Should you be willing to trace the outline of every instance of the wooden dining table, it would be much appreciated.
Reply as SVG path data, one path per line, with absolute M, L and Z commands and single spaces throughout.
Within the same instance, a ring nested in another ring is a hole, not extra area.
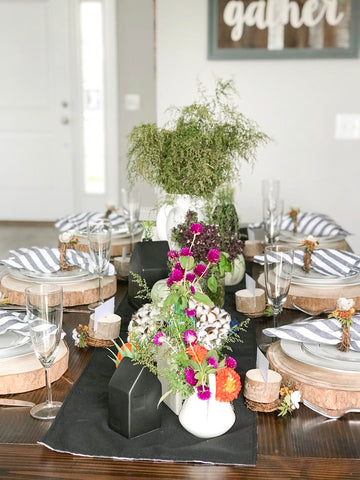
M 130 479 L 219 479 L 223 480 L 238 479 L 297 479 L 301 480 L 316 479 L 360 479 L 360 415 L 349 415 L 339 420 L 329 420 L 310 410 L 301 404 L 299 409 L 281 418 L 276 412 L 268 413 L 257 413 L 258 442 L 256 466 L 237 466 L 189 463 L 123 460 L 93 457 L 86 457 L 53 451 L 37 443 L 51 425 L 51 421 L 41 421 L 33 419 L 29 413 L 29 408 L 15 407 L 0 407 L 0 476 L 2 480 L 49 479 L 64 480 L 125 478 Z M 81 306 L 78 313 L 64 313 L 64 328 L 70 353 L 68 369 L 62 377 L 52 385 L 54 400 L 63 400 L 81 374 L 91 355 L 94 347 L 82 349 L 76 347 L 71 337 L 71 332 L 79 323 L 86 324 L 89 318 L 85 307 Z M 27 400 L 37 403 L 43 401 L 45 396 L 45 388 L 29 392 L 11 395 L 6 397 Z M 258 340 L 261 341 L 262 329 L 271 325 L 271 319 L 264 317 L 250 320 L 255 323 Z M 299 312 L 284 310 L 281 317 L 281 323 L 288 323 L 299 319 Z M 127 285 L 123 283 L 118 285 L 116 300 L 118 304 L 127 292 Z

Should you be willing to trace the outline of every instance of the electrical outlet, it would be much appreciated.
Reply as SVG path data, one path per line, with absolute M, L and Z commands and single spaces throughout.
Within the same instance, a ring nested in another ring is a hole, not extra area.
M 335 139 L 360 139 L 360 114 L 337 114 L 336 116 L 335 135 Z

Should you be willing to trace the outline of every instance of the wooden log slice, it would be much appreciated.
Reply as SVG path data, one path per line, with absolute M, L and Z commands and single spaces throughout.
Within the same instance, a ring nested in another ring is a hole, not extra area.
M 21 393 L 41 388 L 45 386 L 45 379 L 44 368 L 33 352 L 17 358 L 0 359 L 0 394 L 3 395 Z M 57 380 L 64 374 L 68 367 L 69 355 L 69 351 L 65 342 L 61 340 L 58 353 L 54 363 L 50 369 L 50 381 L 53 382 Z
M 360 373 L 354 372 L 338 372 L 334 370 L 330 370 L 306 364 L 296 360 L 286 355 L 281 348 L 279 340 L 270 346 L 267 351 L 267 356 L 271 368 L 279 373 L 282 377 L 284 385 L 288 382 L 295 384 L 297 389 L 300 389 L 302 397 L 312 403 L 326 409 L 333 410 L 353 407 L 360 408 Z
M 64 306 L 72 306 L 89 304 L 98 300 L 98 279 L 93 279 L 91 280 L 84 280 L 72 283 L 64 283 L 60 285 L 63 287 L 63 298 Z M 10 304 L 25 306 L 25 289 L 32 284 L 29 282 L 15 279 L 8 274 L 3 277 L 0 284 L 1 291 L 7 298 L 8 296 Z M 103 286 L 102 290 L 103 298 L 106 299 L 111 297 L 116 293 L 117 287 L 117 280 L 115 275 L 113 276 L 107 276 L 103 278 Z
M 336 309 L 337 300 L 341 297 L 351 298 L 354 300 L 356 310 L 360 310 L 360 285 L 329 286 L 304 286 L 291 284 L 288 296 L 284 308 L 295 309 L 293 303 L 308 311 L 315 312 L 324 309 Z M 262 273 L 258 278 L 258 282 L 261 287 L 265 289 L 265 283 L 264 274 Z

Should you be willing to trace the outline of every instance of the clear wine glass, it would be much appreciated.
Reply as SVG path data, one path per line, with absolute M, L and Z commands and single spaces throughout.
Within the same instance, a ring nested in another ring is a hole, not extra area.
M 137 223 L 138 225 L 140 214 L 140 193 L 137 189 L 130 191 L 122 188 L 122 203 L 124 212 L 127 218 L 126 222 L 131 239 L 130 252 L 131 254 L 133 247 L 134 243 L 134 239 L 136 228 Z
M 283 215 L 283 200 L 271 198 L 263 198 L 263 218 L 265 234 L 265 240 L 271 245 L 275 244 L 279 238 L 280 235 L 281 223 Z
M 279 318 L 287 298 L 290 287 L 294 262 L 294 250 L 286 246 L 275 245 L 265 247 L 264 256 L 264 264 L 265 284 L 267 299 L 268 302 L 273 311 L 273 326 L 277 327 L 279 322 Z M 266 344 L 262 346 L 263 352 L 270 345 Z
M 27 319 L 29 326 L 32 344 L 35 354 L 45 369 L 46 397 L 46 402 L 34 406 L 29 412 L 34 418 L 42 420 L 49 420 L 55 418 L 62 404 L 63 403 L 52 400 L 51 381 L 50 383 L 49 371 L 56 357 L 58 350 L 62 331 L 63 309 L 63 292 L 62 287 L 54 284 L 40 284 L 31 286 L 25 289 Z
M 112 226 L 111 221 L 107 219 L 94 219 L 89 221 L 87 227 L 87 234 L 89 251 L 90 257 L 95 273 L 98 277 L 99 300 L 93 303 L 88 306 L 89 310 L 93 310 L 104 302 L 102 295 L 102 280 L 110 261 L 111 248 Z

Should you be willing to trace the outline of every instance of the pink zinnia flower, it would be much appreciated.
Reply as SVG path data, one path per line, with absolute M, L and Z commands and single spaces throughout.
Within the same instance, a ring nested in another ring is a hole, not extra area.
M 171 273 L 170 279 L 171 278 L 174 282 L 178 282 L 182 280 L 184 276 L 184 274 L 182 270 L 174 269 Z
M 164 334 L 161 332 L 157 333 L 154 337 L 153 340 L 156 345 L 161 346 L 163 344 L 163 340 Z
M 237 363 L 235 359 L 232 357 L 227 357 L 225 361 L 225 364 L 227 368 L 230 368 L 235 369 L 237 367 Z
M 217 367 L 218 369 L 218 364 L 217 360 L 213 357 L 209 357 L 208 359 L 207 357 L 207 363 L 212 367 L 216 369 Z
M 194 273 L 190 272 L 188 274 L 187 272 L 186 279 L 186 280 L 190 282 L 190 283 L 194 281 L 195 277 Z
M 192 317 L 196 315 L 196 309 L 189 309 L 185 308 L 185 313 L 186 313 L 188 317 Z
M 191 366 L 184 368 L 185 375 L 185 379 L 188 384 L 192 386 L 194 386 L 196 385 L 198 381 L 195 377 L 195 373 L 192 367 Z
M 201 224 L 197 223 L 193 223 L 190 228 L 190 232 L 193 234 L 198 234 L 202 232 L 203 230 L 203 228 Z
M 179 253 L 175 250 L 170 250 L 167 255 L 169 260 L 177 260 L 179 257 Z
M 201 385 L 197 387 L 197 393 L 198 397 L 202 400 L 207 400 L 210 398 L 211 394 L 211 393 L 208 386 L 203 385 Z
M 195 331 L 191 330 L 186 330 L 183 335 L 184 342 L 190 345 L 193 345 L 197 340 L 197 335 Z
M 220 258 L 220 252 L 216 249 L 212 249 L 208 252 L 207 257 L 207 259 L 210 263 L 215 264 L 219 262 Z
M 194 267 L 193 272 L 199 277 L 201 277 L 206 270 L 207 268 L 205 264 L 204 263 L 200 263 Z
M 185 247 L 187 248 L 183 248 L 180 253 L 181 256 L 193 256 L 193 254 L 190 249 L 191 248 Z

